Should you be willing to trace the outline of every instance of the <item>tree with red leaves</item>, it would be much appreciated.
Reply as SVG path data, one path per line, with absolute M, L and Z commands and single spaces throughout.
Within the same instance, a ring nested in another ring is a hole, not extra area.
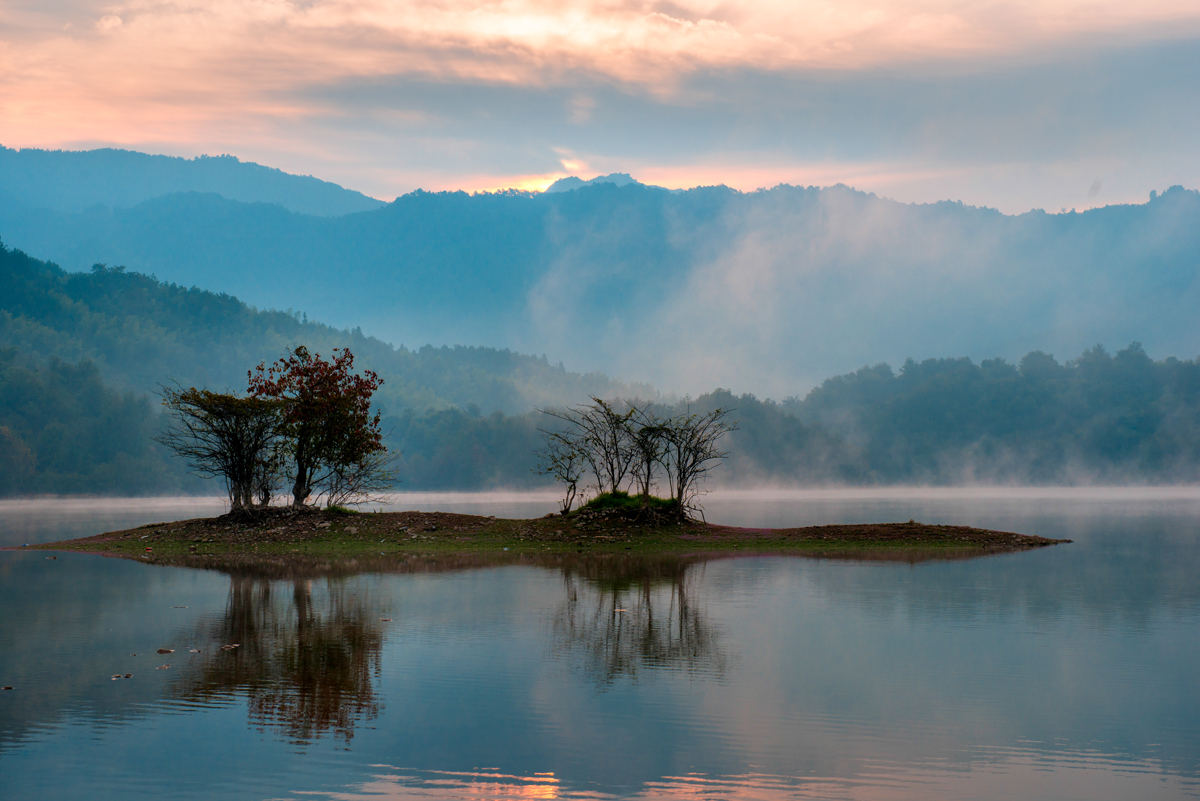
M 334 349 L 332 361 L 327 361 L 300 345 L 268 368 L 264 363 L 249 373 L 249 391 L 254 397 L 274 399 L 283 402 L 282 426 L 289 465 L 294 476 L 292 490 L 293 506 L 302 506 L 310 496 L 324 492 L 330 505 L 341 502 L 348 476 L 360 476 L 355 484 L 361 488 L 363 471 L 370 473 L 368 484 L 376 488 L 384 482 L 388 462 L 380 431 L 380 413 L 371 414 L 370 403 L 373 393 L 384 382 L 372 371 L 366 369 L 361 376 L 352 372 L 354 358 L 349 349 Z

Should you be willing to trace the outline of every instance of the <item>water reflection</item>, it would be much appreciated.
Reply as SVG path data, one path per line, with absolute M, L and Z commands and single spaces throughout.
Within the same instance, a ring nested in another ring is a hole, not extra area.
M 720 649 L 718 631 L 706 620 L 696 587 L 696 578 L 705 560 L 698 557 L 638 557 L 615 556 L 567 561 L 561 565 L 566 596 L 553 618 L 554 648 L 561 655 L 582 655 L 586 670 L 605 684 L 620 676 L 636 676 L 641 668 L 664 667 L 716 673 L 723 671 L 725 658 Z
M 327 582 L 317 591 L 309 578 L 278 583 L 253 572 L 231 571 L 229 597 L 224 615 L 199 633 L 201 661 L 188 667 L 172 689 L 173 698 L 204 705 L 231 693 L 245 693 L 251 724 L 276 731 L 302 745 L 331 732 L 349 743 L 360 723 L 374 719 L 382 709 L 376 687 L 380 669 L 383 630 L 372 599 L 350 591 L 338 580 Z
M 448 573 L 505 566 L 533 566 L 561 573 L 563 593 L 550 616 L 550 651 L 577 666 L 603 686 L 653 668 L 722 675 L 727 662 L 718 627 L 707 619 L 699 587 L 707 564 L 726 555 L 390 555 L 349 558 L 314 557 L 299 555 L 191 555 L 152 557 L 151 564 L 213 570 L 229 576 L 230 586 L 224 615 L 195 634 L 202 656 L 174 686 L 174 698 L 203 704 L 234 693 L 247 696 L 251 723 L 276 731 L 296 743 L 308 743 L 330 732 L 349 743 L 357 726 L 378 716 L 381 706 L 377 689 L 386 619 L 379 617 L 384 605 L 359 584 L 350 590 L 344 582 L 357 575 Z M 942 552 L 859 552 L 811 554 L 816 559 L 917 562 L 946 559 Z
M 984 754 L 974 770 L 950 769 L 945 765 L 917 765 L 878 762 L 860 776 L 814 775 L 800 776 L 753 772 L 726 774 L 695 772 L 663 776 L 628 794 L 566 784 L 551 773 L 515 775 L 497 771 L 432 771 L 381 765 L 370 766 L 380 772 L 367 781 L 335 792 L 303 792 L 304 796 L 350 801 L 413 801 L 417 799 L 472 799 L 476 801 L 506 801 L 510 799 L 614 800 L 619 799 L 737 799 L 741 801 L 797 801 L 801 799 L 859 801 L 886 799 L 922 801 L 932 798 L 1086 798 L 1090 801 L 1126 801 L 1131 798 L 1167 801 L 1197 795 L 1198 783 L 1164 774 L 1154 762 L 1127 759 L 1100 753 L 1082 753 L 1058 760 L 1034 749 L 1004 749 L 1004 753 Z
M 639 559 L 626 556 L 368 557 L 354 560 L 192 557 L 129 561 L 80 555 L 0 554 L 0 682 L 19 689 L 0 696 L 0 796 L 119 798 L 545 798 L 1181 798 L 1200 793 L 1200 697 L 1194 677 L 1200 644 L 1200 511 L 1102 503 L 1086 514 L 984 499 L 941 509 L 844 508 L 833 518 L 944 519 L 1077 540 L 1073 545 L 970 561 L 881 562 L 760 557 Z M 807 505 L 778 511 L 791 522 L 829 511 Z M 108 681 L 119 670 L 134 678 Z
M 155 558 L 153 563 L 213 570 L 230 576 L 229 596 L 223 616 L 193 637 L 201 646 L 201 668 L 190 670 L 174 691 L 180 700 L 201 703 L 238 691 L 249 696 L 252 720 L 304 743 L 331 731 L 349 742 L 358 723 L 376 717 L 380 708 L 372 678 L 378 675 L 386 619 L 379 616 L 384 605 L 360 585 L 348 590 L 344 580 L 357 575 L 447 573 L 503 566 L 534 566 L 562 573 L 563 596 L 551 615 L 552 651 L 575 660 L 603 684 L 650 667 L 721 673 L 725 663 L 716 628 L 706 620 L 697 585 L 709 556 L 572 555 L 529 555 L 387 556 L 341 559 L 297 556 L 179 556 Z
M 358 574 L 450 573 L 503 565 L 533 565 L 562 572 L 562 598 L 551 615 L 551 649 L 556 655 L 569 657 L 603 684 L 654 667 L 720 674 L 725 664 L 717 629 L 706 620 L 696 587 L 705 557 L 563 556 L 521 556 L 381 557 L 334 559 L 287 556 L 259 557 L 238 555 L 162 557 L 154 560 L 159 565 L 185 564 L 222 573 L 229 577 L 228 598 L 221 616 L 204 621 L 188 639 L 200 654 L 182 664 L 169 693 L 174 700 L 209 707 L 231 696 L 245 696 L 251 724 L 303 745 L 330 734 L 349 744 L 358 728 L 377 717 L 383 708 L 378 688 L 386 626 L 392 619 L 380 616 L 387 603 L 374 596 L 369 584 L 347 581 Z

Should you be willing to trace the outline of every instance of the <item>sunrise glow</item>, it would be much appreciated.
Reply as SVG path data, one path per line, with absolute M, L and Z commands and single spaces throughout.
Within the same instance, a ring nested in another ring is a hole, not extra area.
M 1041 65 L 1048 77 L 1064 74 L 1055 63 L 1082 55 L 1105 65 L 1107 54 L 1190 41 L 1200 30 L 1200 7 L 1180 0 L 1133 4 L 1115 0 L 977 3 L 948 0 L 753 2 L 610 3 L 595 1 L 514 0 L 494 3 L 381 0 L 204 0 L 83 1 L 62 7 L 17 0 L 0 11 L 0 144 L 9 147 L 82 149 L 108 146 L 187 156 L 226 152 L 296 172 L 319 175 L 384 199 L 414 189 L 540 189 L 562 176 L 628 172 L 646 182 L 682 187 L 713 183 L 751 189 L 784 181 L 820 184 L 843 182 L 912 199 L 955 196 L 1008 208 L 1085 204 L 1084 190 L 1100 180 L 1108 192 L 1095 202 L 1141 197 L 1151 183 L 1183 180 L 1200 166 L 1175 159 L 1170 168 L 1128 144 L 1146 103 L 1185 119 L 1187 102 L 1173 110 L 1146 92 L 1117 85 L 1113 120 L 1087 124 L 1080 114 L 1061 124 L 1054 116 L 1075 90 L 1049 88 L 1032 73 Z M 1003 105 L 1016 105 L 1045 128 L 1003 133 L 986 116 L 1010 112 Z M 1086 139 L 1068 157 L 1051 151 L 1064 123 Z M 876 106 L 907 95 L 913 99 L 898 112 Z M 904 84 L 876 97 L 879 79 Z M 957 95 L 978 99 L 980 110 L 963 109 Z M 1147 75 L 1183 73 L 1147 65 Z M 930 188 L 927 176 L 953 179 Z M 1113 64 L 1114 81 L 1128 72 Z

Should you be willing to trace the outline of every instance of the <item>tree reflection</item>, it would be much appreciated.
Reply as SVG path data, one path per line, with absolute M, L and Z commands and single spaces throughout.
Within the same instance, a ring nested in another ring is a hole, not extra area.
M 567 597 L 553 617 L 554 644 L 559 653 L 584 655 L 586 669 L 606 685 L 620 676 L 636 676 L 641 668 L 661 668 L 721 673 L 726 665 L 716 628 L 706 621 L 699 603 L 696 584 L 703 571 L 703 560 L 683 557 L 594 557 L 561 563 Z
M 201 653 L 183 667 L 173 693 L 188 702 L 213 703 L 232 694 L 246 695 L 251 723 L 302 744 L 330 734 L 350 742 L 357 727 L 375 718 L 382 708 L 377 689 L 383 636 L 378 604 L 354 577 L 366 574 L 440 573 L 514 565 L 534 566 L 561 572 L 566 596 L 553 607 L 551 650 L 579 661 L 603 684 L 653 668 L 723 674 L 726 662 L 718 629 L 706 619 L 697 585 L 711 556 L 606 554 L 406 555 L 349 558 L 239 555 L 154 557 L 152 563 L 215 570 L 230 576 L 229 596 L 223 615 L 196 633 Z M 923 560 L 926 554 L 853 552 L 808 554 L 815 557 Z
M 308 743 L 331 732 L 349 743 L 357 726 L 376 717 L 382 708 L 374 686 L 379 676 L 383 629 L 368 600 L 336 579 L 321 581 L 315 590 L 313 579 L 296 578 L 289 582 L 274 582 L 260 575 L 232 573 L 227 605 L 223 616 L 201 633 L 201 665 L 185 674 L 175 692 L 184 700 L 202 702 L 233 693 L 246 694 L 251 724 L 274 730 L 296 743 Z

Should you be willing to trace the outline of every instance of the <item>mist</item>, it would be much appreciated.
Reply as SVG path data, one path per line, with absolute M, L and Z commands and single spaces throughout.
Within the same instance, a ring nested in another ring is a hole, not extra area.
M 738 422 L 716 481 L 728 487 L 1174 484 L 1199 480 L 1200 330 L 1193 322 L 1200 288 L 1200 193 L 1175 186 L 1144 204 L 1015 216 L 956 203 L 902 204 L 845 187 L 778 187 L 748 194 L 717 186 L 677 192 L 635 183 L 601 183 L 557 193 L 413 193 L 379 209 L 339 215 L 317 192 L 307 198 L 324 217 L 200 193 L 167 194 L 124 209 L 113 203 L 80 212 L 47 209 L 11 194 L 0 204 L 1 264 L 10 291 L 0 301 L 0 371 L 11 391 L 0 403 L 0 493 L 178 494 L 206 490 L 151 439 L 160 421 L 151 395 L 163 381 L 239 391 L 247 370 L 300 343 L 322 353 L 345 346 L 386 381 L 376 399 L 406 490 L 527 490 L 549 486 L 537 470 L 539 408 L 568 406 L 595 396 L 651 399 L 665 411 L 735 408 Z M 255 166 L 222 161 L 209 181 L 236 173 L 243 189 L 254 186 Z M 56 258 L 75 273 L 17 251 L 13 245 Z M 181 163 L 184 177 L 210 168 L 201 160 Z
M 517 347 L 531 349 L 555 342 L 560 359 L 596 359 L 605 371 L 677 392 L 697 394 L 719 386 L 774 399 L 803 394 L 829 376 L 882 362 L 899 365 L 907 358 L 961 357 L 1018 359 L 1031 350 L 1073 355 L 1098 342 L 1117 348 L 1136 340 L 1154 354 L 1190 357 L 1200 353 L 1200 329 L 1189 322 L 1200 285 L 1192 266 L 1200 239 L 1181 228 L 1200 211 L 1197 193 L 1176 190 L 1144 206 L 1116 207 L 1079 214 L 1031 213 L 1017 217 L 951 203 L 922 206 L 900 204 L 841 187 L 822 189 L 781 188 L 747 195 L 728 194 L 718 213 L 698 224 L 667 207 L 662 216 L 663 241 L 672 249 L 656 259 L 642 251 L 622 258 L 608 242 L 645 241 L 643 220 L 613 215 L 602 229 L 588 228 L 571 239 L 560 222 L 548 236 L 570 242 L 530 293 L 528 327 L 512 327 Z
M 1014 216 L 954 203 L 907 205 L 843 187 L 788 187 L 743 194 L 720 186 L 673 192 L 647 186 L 602 184 L 554 194 L 479 195 L 414 193 L 375 211 L 319 218 L 211 195 L 169 194 L 133 207 L 67 213 L 11 202 L 0 210 L 0 230 L 7 243 L 79 271 L 97 262 L 118 264 L 176 283 L 227 293 L 262 308 L 285 308 L 398 345 L 478 345 L 546 355 L 550 362 L 653 386 L 661 392 L 698 395 L 719 386 L 779 399 L 803 394 L 828 377 L 882 362 L 899 365 L 907 358 L 956 357 L 1018 359 L 1031 350 L 1073 355 L 1098 342 L 1115 349 L 1137 340 L 1155 358 L 1200 354 L 1200 330 L 1192 322 L 1200 291 L 1194 266 L 1200 255 L 1200 193 L 1175 187 L 1143 204 Z

